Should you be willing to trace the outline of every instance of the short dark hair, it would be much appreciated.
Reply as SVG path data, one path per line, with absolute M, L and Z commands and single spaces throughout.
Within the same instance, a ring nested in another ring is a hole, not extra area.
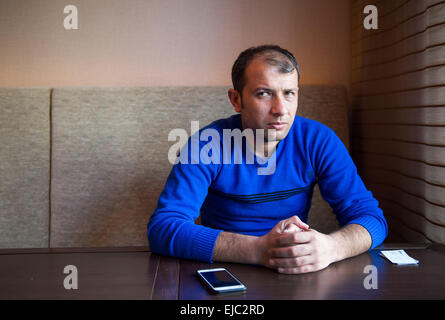
M 257 56 L 264 56 L 266 62 L 271 65 L 278 67 L 281 73 L 291 73 L 295 69 L 298 75 L 298 81 L 300 78 L 300 73 L 298 65 L 294 56 L 287 50 L 275 45 L 262 45 L 255 47 L 251 47 L 240 53 L 240 54 L 234 63 L 232 69 L 232 81 L 234 89 L 238 91 L 240 95 L 245 84 L 244 73 L 249 63 Z

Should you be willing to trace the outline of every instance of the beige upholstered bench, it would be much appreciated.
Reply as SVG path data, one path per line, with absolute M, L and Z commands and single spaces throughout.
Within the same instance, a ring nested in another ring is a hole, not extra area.
M 168 142 L 168 133 L 175 128 L 182 128 L 190 132 L 190 121 L 198 120 L 201 128 L 219 118 L 230 116 L 234 112 L 227 98 L 227 87 L 124 87 L 120 88 L 0 88 L 0 248 L 88 247 L 119 246 L 147 246 L 146 226 L 171 167 L 168 158 L 168 151 L 173 142 Z M 349 147 L 349 128 L 347 116 L 346 88 L 341 87 L 319 86 L 301 86 L 299 94 L 299 115 L 320 121 L 333 129 Z M 308 221 L 313 228 L 326 232 L 336 229 L 336 221 L 331 209 L 322 199 L 317 188 Z

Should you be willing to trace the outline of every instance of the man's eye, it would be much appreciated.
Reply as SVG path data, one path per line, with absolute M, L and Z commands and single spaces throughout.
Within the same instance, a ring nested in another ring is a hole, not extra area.
M 257 96 L 260 97 L 264 97 L 269 96 L 269 93 L 265 91 L 261 91 L 257 93 Z
M 287 91 L 285 94 L 288 96 L 294 96 L 295 94 L 295 92 L 293 91 Z

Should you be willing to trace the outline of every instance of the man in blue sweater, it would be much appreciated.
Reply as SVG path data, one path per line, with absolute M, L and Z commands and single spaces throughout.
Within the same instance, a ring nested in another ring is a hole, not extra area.
M 318 122 L 297 116 L 299 77 L 298 65 L 291 53 L 277 46 L 267 45 L 248 49 L 241 53 L 232 69 L 233 89 L 229 89 L 228 96 L 238 115 L 216 121 L 192 136 L 182 150 L 167 180 L 156 209 L 148 223 L 148 237 L 151 250 L 156 253 L 210 262 L 217 261 L 260 264 L 283 273 L 304 273 L 320 270 L 337 261 L 360 254 L 382 243 L 387 234 L 387 224 L 378 203 L 364 185 L 344 145 L 331 129 Z M 311 228 L 306 224 L 311 204 L 313 186 L 318 183 L 322 196 L 331 205 L 341 228 L 330 234 L 323 234 Z M 222 139 L 230 133 L 243 131 L 245 139 L 234 147 L 236 155 L 232 154 L 232 139 Z M 201 226 L 194 222 L 201 212 Z

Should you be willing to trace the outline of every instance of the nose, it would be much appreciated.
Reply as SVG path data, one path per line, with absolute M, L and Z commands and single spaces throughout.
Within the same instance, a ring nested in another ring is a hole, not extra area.
M 271 112 L 275 117 L 279 117 L 285 115 L 287 110 L 286 107 L 283 97 L 276 95 L 272 101 Z

